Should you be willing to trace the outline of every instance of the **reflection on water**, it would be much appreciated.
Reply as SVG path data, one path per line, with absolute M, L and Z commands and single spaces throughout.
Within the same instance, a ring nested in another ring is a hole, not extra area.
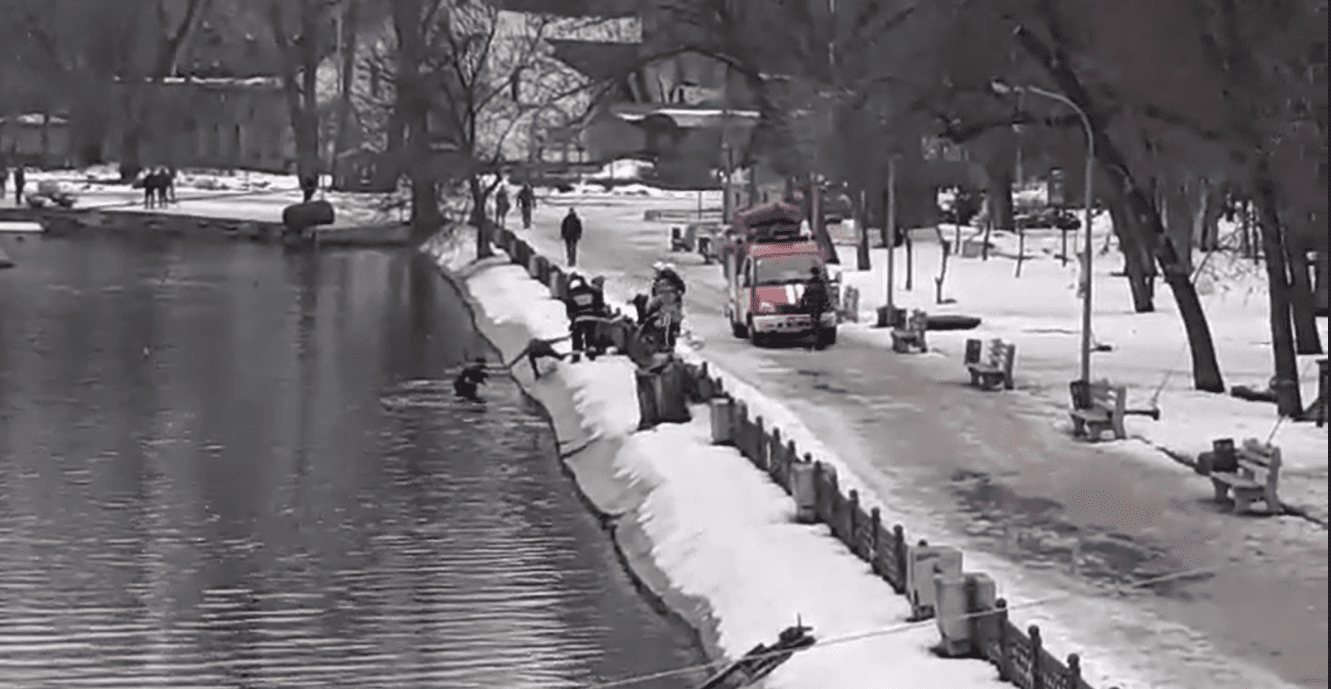
M 450 378 L 462 360 L 489 353 L 454 294 L 423 258 L 377 252 L 290 254 L 255 245 L 45 239 L 4 245 L 19 267 L 0 275 L 0 687 L 290 686 L 567 687 L 700 662 L 687 630 L 659 616 L 634 592 L 607 539 L 560 471 L 549 429 L 508 377 L 492 377 L 483 405 L 454 397 Z M 676 687 L 693 683 L 676 677 L 636 687 Z

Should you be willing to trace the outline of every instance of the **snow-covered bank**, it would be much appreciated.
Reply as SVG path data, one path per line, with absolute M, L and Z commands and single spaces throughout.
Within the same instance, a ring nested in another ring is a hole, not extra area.
M 910 615 L 909 604 L 833 537 L 826 525 L 795 525 L 790 498 L 732 448 L 712 447 L 705 407 L 695 407 L 693 422 L 636 433 L 638 413 L 631 363 L 620 357 L 605 357 L 591 363 L 541 361 L 543 375 L 537 380 L 525 360 L 512 369 L 517 379 L 550 413 L 566 463 L 589 500 L 602 512 L 617 518 L 614 538 L 640 580 L 699 630 L 710 654 L 734 659 L 761 643 L 770 643 L 781 629 L 794 623 L 798 614 L 820 640 L 898 625 Z M 993 667 L 979 660 L 944 660 L 927 650 L 940 639 L 932 623 L 852 642 L 818 647 L 795 656 L 767 679 L 764 686 L 789 689 L 918 685 L 922 680 L 948 687 L 1002 686 Z M 568 332 L 562 305 L 521 269 L 502 258 L 474 261 L 474 232 L 461 227 L 450 235 L 439 235 L 423 247 L 464 289 L 477 311 L 478 327 L 511 361 L 532 337 L 555 338 Z M 555 345 L 567 352 L 567 341 Z

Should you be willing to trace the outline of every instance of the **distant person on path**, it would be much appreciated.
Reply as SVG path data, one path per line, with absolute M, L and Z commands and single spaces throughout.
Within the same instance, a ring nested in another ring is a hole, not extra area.
M 174 164 L 167 169 L 167 185 L 166 189 L 171 203 L 178 203 L 176 197 L 176 191 L 175 182 L 176 184 L 177 171 Z
M 5 194 L 8 176 L 8 172 L 7 163 L 2 159 L 0 159 L 0 199 L 3 199 Z
M 155 203 L 158 196 L 158 186 L 160 182 L 159 172 L 155 171 L 149 171 L 144 177 L 142 181 L 144 197 L 143 204 L 145 209 L 151 209 L 155 207 Z
M 517 200 L 522 216 L 524 229 L 531 229 L 532 212 L 534 208 L 535 202 L 534 190 L 529 182 L 525 182 L 517 195 Z
M 172 183 L 170 175 L 164 168 L 159 168 L 157 172 L 157 183 L 156 187 L 157 199 L 157 204 L 159 208 L 167 207 L 169 195 L 169 189 Z
M 810 317 L 813 328 L 817 335 L 821 336 L 821 317 L 829 308 L 831 303 L 827 283 L 822 271 L 817 265 L 810 269 L 811 279 L 805 287 L 801 300 L 801 304 Z
M 504 228 L 506 223 L 506 217 L 510 209 L 510 205 L 507 192 L 502 183 L 497 192 L 495 202 L 496 220 L 500 228 Z
M 576 214 L 575 209 L 571 208 L 561 224 L 561 237 L 566 244 L 567 261 L 568 267 L 575 267 L 577 243 L 581 239 L 583 231 L 582 223 Z
M 14 169 L 15 197 L 15 206 L 21 206 L 23 202 L 23 195 L 25 183 L 25 174 L 24 167 L 21 163 Z

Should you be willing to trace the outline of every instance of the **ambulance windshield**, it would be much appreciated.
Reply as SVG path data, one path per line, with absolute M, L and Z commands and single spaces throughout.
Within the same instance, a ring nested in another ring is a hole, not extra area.
M 756 270 L 758 284 L 776 284 L 801 283 L 811 279 L 811 269 L 820 265 L 817 256 L 812 254 L 796 254 L 791 255 L 766 257 L 758 260 Z

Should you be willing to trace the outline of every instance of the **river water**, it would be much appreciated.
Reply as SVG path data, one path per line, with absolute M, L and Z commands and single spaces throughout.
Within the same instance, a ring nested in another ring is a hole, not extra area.
M 549 426 L 511 380 L 499 374 L 483 392 L 484 404 L 455 398 L 450 377 L 467 357 L 495 356 L 474 330 L 463 302 L 426 259 L 407 252 L 284 253 L 275 247 L 215 240 L 0 238 L 18 267 L 0 273 L 0 687 L 571 687 L 702 662 L 692 632 L 677 620 L 659 615 L 627 578 L 609 539 L 559 466 Z M 647 688 L 691 685 L 675 677 L 632 685 Z

